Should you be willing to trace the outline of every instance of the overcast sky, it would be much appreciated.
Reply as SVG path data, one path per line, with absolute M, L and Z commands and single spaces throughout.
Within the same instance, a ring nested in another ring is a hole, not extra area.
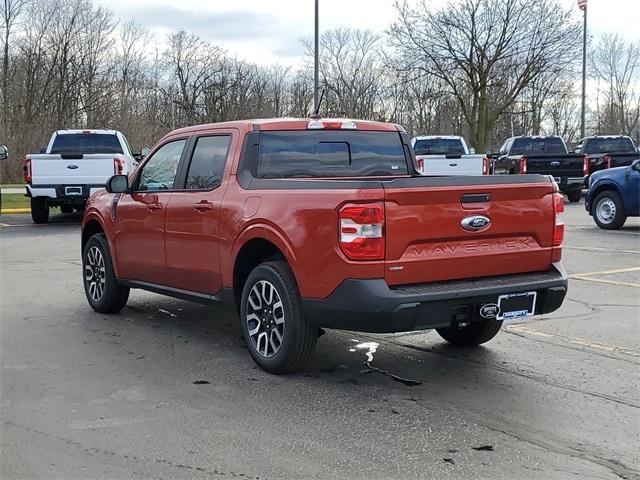
M 125 0 L 96 0 L 111 9 L 121 20 L 134 19 L 149 28 L 159 42 L 163 43 L 167 33 L 183 29 L 196 33 L 244 59 L 262 64 L 280 63 L 284 65 L 301 65 L 304 53 L 300 38 L 313 36 L 313 22 L 314 0 L 244 0 L 235 2 L 226 0 Z M 338 27 L 366 28 L 382 33 L 396 18 L 393 0 L 320 0 L 320 30 Z M 640 40 L 640 0 L 589 0 L 589 26 L 591 36 L 605 32 L 617 32 L 630 40 Z M 577 6 L 577 0 L 559 0 L 562 4 L 573 9 L 577 18 L 582 18 Z M 426 0 L 436 6 L 444 5 L 448 0 Z

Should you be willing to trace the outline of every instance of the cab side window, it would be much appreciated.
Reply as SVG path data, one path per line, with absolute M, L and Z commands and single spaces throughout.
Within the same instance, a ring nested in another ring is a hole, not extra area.
M 174 183 L 179 163 L 186 143 L 185 138 L 167 143 L 158 149 L 149 159 L 142 168 L 139 183 L 138 190 L 143 191 L 149 191 L 170 190 L 174 188 Z
M 221 182 L 226 160 L 227 153 L 230 141 L 230 135 L 213 136 L 199 137 L 195 146 L 188 172 L 186 182 L 185 189 L 190 190 L 211 190 L 219 186 Z

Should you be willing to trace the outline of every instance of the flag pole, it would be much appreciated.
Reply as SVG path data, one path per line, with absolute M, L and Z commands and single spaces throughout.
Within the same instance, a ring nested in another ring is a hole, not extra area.
M 587 38 L 587 4 L 585 1 L 583 11 L 583 41 L 582 64 L 582 86 L 581 109 L 581 124 L 580 137 L 582 140 L 585 136 L 586 120 L 586 60 Z
M 314 45 L 314 107 L 313 111 L 315 114 L 319 113 L 319 0 L 315 0 L 315 22 Z

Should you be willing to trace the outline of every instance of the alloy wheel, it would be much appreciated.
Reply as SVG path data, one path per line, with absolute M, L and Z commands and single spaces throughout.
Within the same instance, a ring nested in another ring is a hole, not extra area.
M 256 282 L 249 293 L 245 315 L 247 330 L 254 349 L 261 356 L 267 358 L 273 357 L 281 348 L 283 341 L 285 325 L 285 318 L 283 304 L 280 295 L 273 284 L 265 280 Z
M 84 270 L 85 270 L 85 281 L 88 286 L 88 291 L 91 298 L 94 302 L 100 302 L 104 294 L 105 286 L 105 277 L 106 273 L 104 257 L 100 249 L 95 246 L 91 246 L 87 252 Z

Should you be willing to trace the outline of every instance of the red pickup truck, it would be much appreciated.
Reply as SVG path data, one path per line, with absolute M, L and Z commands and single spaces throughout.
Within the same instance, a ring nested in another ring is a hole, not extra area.
M 255 361 L 265 370 L 278 373 L 300 369 L 311 356 L 322 327 L 371 332 L 394 332 L 433 329 L 452 344 L 471 346 L 493 339 L 504 321 L 558 310 L 567 292 L 567 276 L 561 264 L 564 201 L 551 177 L 538 175 L 426 177 L 418 174 L 409 136 L 397 125 L 364 121 L 313 119 L 272 119 L 203 125 L 175 130 L 161 139 L 141 165 L 130 176 L 114 175 L 104 190 L 90 197 L 82 223 L 83 280 L 88 302 L 99 313 L 114 313 L 125 307 L 131 287 L 205 303 L 230 300 L 237 306 L 248 348 Z

